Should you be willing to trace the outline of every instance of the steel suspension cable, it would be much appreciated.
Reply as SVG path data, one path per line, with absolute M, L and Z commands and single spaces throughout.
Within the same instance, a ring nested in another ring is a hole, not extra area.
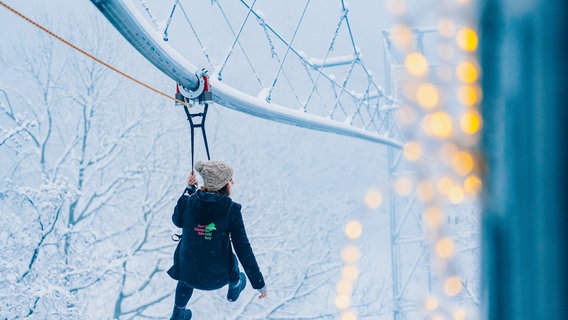
M 248 55 L 244 49 L 240 41 L 238 43 L 248 64 L 256 78 L 256 79 L 262 89 L 264 85 L 261 80 L 258 73 L 254 67 Z M 225 12 L 222 8 L 222 7 L 218 1 L 216 1 L 216 3 L 226 22 L 234 36 L 236 34 L 230 23 L 228 18 L 225 13 Z M 218 73 L 218 77 L 221 77 L 222 70 L 221 69 Z
M 321 71 L 320 72 L 321 68 L 318 70 L 301 54 L 286 41 L 274 28 L 267 23 L 264 23 L 266 29 L 273 33 L 286 47 L 290 47 L 290 50 L 307 66 L 318 71 L 318 76 L 320 75 L 324 77 L 335 84 L 333 85 L 341 89 L 341 85 L 326 73 Z M 264 21 L 264 19 L 259 13 L 252 9 L 252 13 L 261 21 Z M 346 94 L 355 98 L 357 97 L 351 92 L 346 90 L 341 90 Z M 239 0 L 248 10 L 251 7 L 243 0 Z M 362 63 L 361 65 L 368 76 L 370 73 Z M 378 91 L 382 93 L 383 91 L 378 85 L 374 84 Z M 309 78 L 311 76 L 308 74 Z M 315 90 L 317 93 L 317 88 Z
M 347 14 L 345 14 L 346 23 L 350 37 L 351 43 L 355 54 L 359 53 L 358 52 L 357 46 L 356 46 L 353 35 L 350 25 L 349 20 Z M 348 11 L 348 7 L 347 9 L 344 2 L 344 0 L 341 0 L 342 8 L 344 11 Z
M 287 45 L 287 49 L 275 75 L 271 86 L 268 94 L 267 99 L 270 100 L 271 95 L 274 88 L 278 79 L 280 73 L 292 46 L 292 44 L 296 36 L 300 26 L 305 16 L 305 14 L 309 5 L 311 1 L 312 0 L 307 0 L 306 4 L 303 10 L 295 29 L 289 44 Z
M 190 20 L 184 8 L 181 3 L 179 5 L 185 18 L 188 23 L 200 46 L 206 59 L 212 68 L 214 69 L 214 65 L 210 57 L 201 40 L 197 33 L 197 32 Z
M 344 20 L 346 18 L 347 12 L 348 11 L 344 10 L 342 15 L 341 16 L 331 40 L 329 46 L 323 59 L 323 65 L 327 61 L 328 57 L 334 46 L 336 40 L 339 33 L 339 31 Z M 323 67 L 320 67 L 316 75 L 315 82 L 311 89 L 305 102 L 304 109 L 305 110 L 310 101 L 316 86 L 318 80 L 320 76 L 320 75 L 324 74 L 323 69 Z
M 271 49 L 271 53 L 273 58 L 275 58 L 278 63 L 281 61 L 277 52 L 274 46 L 268 30 L 267 25 L 264 19 L 257 17 L 258 23 L 262 27 L 264 32 L 266 36 Z M 303 105 L 292 83 L 284 70 L 282 72 L 287 83 L 295 97 L 299 105 Z M 265 99 L 266 101 L 270 102 L 270 98 L 267 92 Z M 306 65 L 305 59 L 301 59 L 302 65 Z M 306 71 L 308 75 L 309 77 L 309 71 Z
M 174 13 L 176 8 L 179 3 L 179 0 L 175 0 L 171 11 L 165 26 L 163 33 L 163 39 L 164 41 L 168 41 L 168 31 L 171 24 Z M 151 15 L 149 11 L 150 10 L 147 10 L 150 15 Z
M 242 50 L 245 56 L 250 64 L 250 61 L 247 56 L 239 41 L 240 35 L 241 35 L 245 25 L 249 18 L 255 4 L 257 0 L 254 0 L 247 13 L 241 25 L 237 34 L 235 33 L 224 12 L 224 11 L 218 1 L 216 1 L 217 5 L 221 12 L 224 18 L 235 38 L 231 46 L 231 47 L 222 63 L 218 73 L 220 76 L 227 62 L 233 51 L 236 44 L 238 43 Z M 261 81 L 257 78 L 262 87 L 263 86 Z

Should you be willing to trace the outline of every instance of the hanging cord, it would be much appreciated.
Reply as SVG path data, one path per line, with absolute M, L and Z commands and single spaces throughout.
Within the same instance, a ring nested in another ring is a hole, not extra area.
M 209 104 L 212 100 L 212 94 L 206 69 L 202 69 L 200 75 L 197 76 L 200 78 L 200 87 L 195 95 L 188 95 L 192 100 L 190 101 L 188 97 L 184 96 L 180 91 L 180 85 L 176 83 L 176 98 L 184 101 L 183 106 L 190 126 L 191 150 L 191 172 L 194 168 L 195 150 L 195 128 L 201 128 L 202 135 L 208 160 L 210 160 L 210 155 L 205 127 L 205 123 Z M 193 106 L 194 101 L 198 101 L 198 103 L 204 105 L 203 111 L 201 112 L 191 113 L 189 108 Z M 200 118 L 200 122 L 195 122 L 193 118 Z
M 28 22 L 68 46 L 93 60 L 98 63 L 113 71 L 130 80 L 152 91 L 169 99 L 173 100 L 177 103 L 184 103 L 186 102 L 177 99 L 147 84 L 119 70 L 73 44 L 31 19 L 21 13 L 13 8 L 9 6 L 2 1 L 0 1 L 0 5 Z

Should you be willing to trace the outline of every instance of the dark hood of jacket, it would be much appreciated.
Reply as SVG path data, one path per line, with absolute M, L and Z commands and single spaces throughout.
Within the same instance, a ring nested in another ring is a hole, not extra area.
M 212 219 L 218 218 L 226 213 L 232 201 L 227 195 L 215 193 L 206 192 L 199 190 L 191 196 L 189 202 L 190 206 L 190 210 L 198 222 L 203 223 L 208 223 Z

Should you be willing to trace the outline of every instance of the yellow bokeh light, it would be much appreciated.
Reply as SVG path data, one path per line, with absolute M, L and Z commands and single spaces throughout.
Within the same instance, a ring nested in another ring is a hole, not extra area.
M 420 106 L 426 109 L 431 109 L 435 107 L 439 104 L 440 98 L 440 93 L 437 87 L 430 83 L 424 83 L 418 86 L 417 91 L 416 98 Z
M 360 222 L 355 220 L 351 220 L 346 224 L 345 231 L 346 236 L 350 239 L 356 239 L 360 237 L 362 233 L 362 226 Z
M 419 144 L 415 142 L 411 141 L 409 141 L 404 145 L 403 150 L 403 154 L 405 158 L 411 161 L 416 161 L 421 158 L 422 150 Z
M 480 130 L 481 126 L 481 117 L 477 111 L 474 110 L 466 112 L 461 118 L 460 121 L 460 126 L 465 133 L 471 135 L 476 133 Z
M 453 156 L 452 162 L 452 166 L 454 170 L 454 171 L 463 176 L 467 175 L 468 174 L 473 170 L 474 164 L 474 160 L 471 154 L 467 152 L 461 151 L 457 153 Z
M 435 247 L 435 251 L 437 255 L 443 258 L 447 258 L 451 256 L 454 252 L 454 243 L 451 239 L 446 237 L 441 239 L 437 242 Z
M 393 13 L 397 15 L 402 15 L 406 12 L 407 8 L 407 5 L 405 0 L 387 0 L 387 6 L 389 10 Z
M 413 185 L 413 181 L 409 178 L 408 178 L 402 177 L 404 178 L 400 178 L 395 181 L 395 192 L 401 196 L 405 196 L 409 195 L 412 191 Z
M 422 126 L 425 133 L 434 136 L 441 138 L 447 138 L 452 134 L 453 130 L 453 123 L 452 118 L 446 112 L 440 111 L 428 115 L 423 119 Z
M 440 314 L 435 314 L 437 315 L 433 315 L 430 320 L 445 320 L 445 317 L 444 316 Z
M 365 199 L 365 203 L 369 208 L 374 209 L 378 208 L 382 203 L 382 193 L 377 190 L 370 190 L 366 195 Z
M 478 71 L 477 69 L 472 63 L 468 62 L 463 62 L 459 64 L 458 65 L 456 69 L 456 74 L 459 80 L 465 83 L 474 83 L 478 78 Z
M 401 47 L 405 47 L 410 45 L 411 44 L 413 39 L 412 30 L 411 28 L 405 25 L 401 24 L 397 24 L 390 29 L 390 32 L 391 38 L 395 44 Z
M 427 226 L 431 228 L 439 227 L 442 223 L 442 217 L 443 219 L 442 211 L 439 207 L 435 206 L 430 206 L 425 209 L 424 216 L 424 220 Z
M 417 196 L 420 201 L 425 202 L 433 198 L 434 192 L 434 187 L 433 187 L 431 182 L 427 180 L 426 180 L 419 182 L 417 186 Z
M 447 279 L 444 283 L 444 292 L 449 296 L 453 296 L 458 295 L 462 288 L 462 284 L 460 278 L 455 276 Z
M 478 42 L 478 38 L 476 32 L 470 28 L 463 28 L 458 31 L 456 38 L 456 41 L 459 47 L 466 51 L 473 51 L 477 48 Z
M 435 297 L 429 297 L 426 301 L 425 306 L 427 310 L 432 311 L 437 309 L 439 305 L 439 300 Z
M 357 246 L 349 245 L 344 248 L 341 255 L 344 262 L 350 264 L 356 263 L 360 258 L 360 250 Z
M 461 104 L 466 106 L 471 107 L 478 103 L 478 92 L 474 86 L 468 85 L 463 85 L 465 86 L 461 86 L 458 90 L 458 100 Z
M 442 194 L 446 195 L 448 194 L 450 189 L 454 184 L 454 182 L 448 177 L 442 177 L 438 182 L 437 187 L 438 185 L 438 189 Z
M 423 76 L 427 74 L 428 70 L 428 63 L 425 57 L 421 54 L 417 52 L 412 52 L 406 56 L 405 61 L 405 66 L 407 70 L 411 75 L 416 76 Z
M 456 310 L 453 315 L 453 320 L 465 320 L 466 318 L 466 311 L 460 308 Z
M 337 293 L 342 295 L 346 295 L 350 294 L 353 288 L 353 283 L 349 281 L 344 280 L 340 280 L 336 285 Z
M 457 204 L 461 203 L 464 199 L 465 195 L 463 190 L 460 186 L 454 185 L 449 189 L 448 196 L 449 201 L 453 204 Z
M 357 316 L 353 311 L 349 310 L 350 311 L 346 311 L 341 314 L 341 320 L 356 320 L 357 318 Z
M 482 182 L 480 178 L 475 175 L 470 175 L 472 176 L 467 177 L 465 181 L 464 182 L 464 190 L 469 194 L 475 195 L 479 194 L 480 191 L 482 187 Z
M 358 268 L 354 265 L 347 265 L 343 267 L 342 274 L 343 279 L 349 281 L 355 281 L 357 278 L 359 273 Z
M 438 31 L 442 36 L 449 38 L 453 36 L 455 34 L 456 30 L 456 26 L 454 22 L 450 19 L 443 19 L 439 20 L 437 25 Z
M 349 295 L 337 295 L 335 301 L 335 306 L 339 309 L 344 309 L 348 308 L 350 304 L 350 300 L 351 300 Z

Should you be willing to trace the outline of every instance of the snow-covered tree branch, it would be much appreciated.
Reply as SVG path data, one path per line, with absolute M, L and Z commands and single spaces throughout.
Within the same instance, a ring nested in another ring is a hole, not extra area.
M 0 157 L 4 165 L 0 172 L 4 182 L 0 187 L 1 217 L 0 237 L 6 244 L 0 255 L 3 261 L 11 261 L 0 265 L 0 273 L 7 278 L 0 281 L 0 317 L 9 319 L 35 315 L 44 318 L 54 314 L 66 318 L 73 318 L 100 307 L 81 302 L 98 296 L 103 288 L 110 290 L 106 297 L 118 296 L 117 302 L 129 303 L 123 308 L 106 306 L 108 317 L 120 318 L 143 314 L 149 308 L 170 296 L 171 289 L 156 292 L 146 289 L 154 286 L 166 265 L 163 260 L 170 255 L 166 246 L 159 245 L 160 239 L 167 239 L 168 221 L 162 221 L 163 210 L 170 205 L 175 194 L 172 189 L 179 183 L 175 168 L 179 160 L 176 149 L 169 149 L 172 158 L 151 157 L 153 149 L 171 137 L 171 127 L 152 116 L 157 104 L 143 96 L 118 105 L 117 87 L 131 85 L 102 66 L 62 47 L 44 35 L 39 35 L 30 42 L 22 41 L 17 45 L 9 64 L 1 67 L 9 69 L 35 90 L 22 92 L 20 87 L 7 86 L 1 89 L 0 120 Z M 100 21 L 93 21 L 91 29 L 79 28 L 77 34 L 69 33 L 100 58 L 117 62 L 115 39 L 107 39 Z M 118 276 L 124 280 L 122 289 L 114 285 Z M 147 271 L 148 265 L 139 261 L 152 261 L 154 268 Z

